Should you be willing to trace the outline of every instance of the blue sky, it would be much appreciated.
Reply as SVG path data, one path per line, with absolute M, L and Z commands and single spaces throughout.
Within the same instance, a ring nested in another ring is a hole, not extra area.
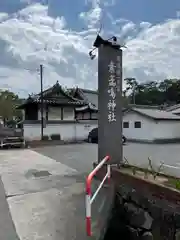
M 177 11 L 180 11 L 180 1 L 178 0 L 169 1 L 161 0 L 126 0 L 124 1 L 120 0 L 116 0 L 115 5 L 110 7 L 103 6 L 104 12 L 108 11 L 115 18 L 124 18 L 130 20 L 134 22 L 140 22 L 145 21 L 150 22 L 154 24 L 164 21 L 170 18 L 176 18 Z M 90 0 L 64 0 L 66 1 L 60 0 L 31 0 L 31 2 L 40 2 L 45 4 L 49 3 L 49 14 L 52 16 L 62 16 L 62 15 L 66 17 L 68 23 L 74 27 L 79 27 L 78 24 L 80 24 L 78 17 L 78 13 L 88 10 L 88 7 L 90 7 Z M 28 0 L 0 0 L 0 11 L 3 12 L 13 13 L 23 8 L 27 5 Z M 107 19 L 104 17 L 104 24 L 107 24 Z M 104 0 L 102 3 L 106 1 Z
M 180 1 L 178 0 L 168 1 L 170 0 L 130 0 L 120 1 L 122 0 L 118 1 L 117 7 L 113 9 L 114 13 L 113 12 L 114 16 L 119 17 L 125 18 L 131 20 L 135 22 L 146 21 L 153 23 L 153 24 L 158 23 L 170 18 L 176 18 L 176 12 L 180 10 Z
M 150 22 L 154 24 L 164 21 L 170 18 L 177 18 L 176 12 L 180 10 L 180 1 L 178 0 L 169 1 L 161 0 L 116 0 L 116 4 L 111 7 L 103 7 L 105 11 L 109 11 L 113 16 L 115 18 L 124 18 L 130 20 L 134 22 L 140 22 L 145 21 Z M 78 14 L 83 11 L 86 11 L 88 6 L 84 4 L 85 0 L 78 0 L 74 1 L 70 0 L 63 1 L 57 0 L 49 0 L 50 9 L 50 13 L 57 16 L 62 15 L 66 16 L 69 20 L 70 23 L 74 25 L 74 24 L 78 23 Z M 105 24 L 107 20 L 106 18 Z

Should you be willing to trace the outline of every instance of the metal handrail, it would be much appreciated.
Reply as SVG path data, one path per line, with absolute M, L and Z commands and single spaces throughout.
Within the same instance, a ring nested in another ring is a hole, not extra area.
M 110 160 L 110 157 L 108 156 L 106 156 L 94 169 L 88 176 L 86 180 L 86 231 L 88 236 L 92 236 L 91 225 L 91 206 L 92 204 L 99 192 L 107 178 L 110 180 L 111 172 L 111 166 L 109 165 L 107 165 L 107 170 L 106 174 L 100 184 L 95 193 L 92 195 L 91 187 L 91 183 L 93 178 L 104 164 Z
M 5 142 L 3 141 L 8 139 L 7 138 L 3 138 L 5 139 L 0 140 L 0 148 L 4 148 L 2 147 L 9 145 L 13 146 L 18 145 L 23 145 L 25 148 L 26 143 L 24 139 L 22 140 L 24 141 L 19 141 L 11 142 L 12 141 L 7 142 L 9 141 Z

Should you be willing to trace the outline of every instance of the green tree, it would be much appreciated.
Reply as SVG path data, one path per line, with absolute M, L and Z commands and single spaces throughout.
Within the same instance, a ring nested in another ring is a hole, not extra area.
M 14 117 L 19 117 L 20 119 L 22 112 L 16 109 L 16 107 L 21 103 L 21 99 L 19 99 L 18 95 L 8 90 L 0 90 L 0 116 L 4 119 L 9 119 L 9 120 L 13 118 Z
M 139 83 L 133 78 L 129 78 L 125 79 L 127 86 L 125 90 L 126 94 L 129 90 L 130 92 L 128 96 L 130 103 L 134 103 L 142 105 L 148 105 L 146 104 L 153 105 L 161 105 L 166 104 L 170 105 L 173 104 L 180 103 L 180 79 L 166 79 L 160 82 L 156 81 L 147 82 L 143 83 Z

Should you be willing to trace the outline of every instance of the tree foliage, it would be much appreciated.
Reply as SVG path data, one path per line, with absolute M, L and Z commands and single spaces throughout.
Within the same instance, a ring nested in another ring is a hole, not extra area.
M 180 103 L 180 79 L 166 79 L 162 81 L 155 81 L 140 83 L 134 78 L 126 78 L 125 80 L 126 84 L 126 88 L 123 93 L 123 104 L 124 106 L 129 103 L 133 103 L 141 105 L 171 105 Z M 6 90 L 0 90 L 0 116 L 4 119 L 12 120 L 14 117 L 22 119 L 22 114 L 21 110 L 17 110 L 16 107 L 22 103 L 22 99 L 20 99 L 18 95 L 10 91 Z
M 3 119 L 7 119 L 11 120 L 14 117 L 21 118 L 21 111 L 17 110 L 16 108 L 20 103 L 21 105 L 22 100 L 14 93 L 10 91 L 6 90 L 0 90 L 0 115 Z
M 140 83 L 135 79 L 133 78 L 125 78 L 126 86 L 127 86 L 124 92 L 130 103 L 133 103 L 141 105 L 162 105 L 166 104 L 169 105 L 176 104 L 180 103 L 180 79 L 166 79 L 160 82 L 159 81 L 155 81 Z

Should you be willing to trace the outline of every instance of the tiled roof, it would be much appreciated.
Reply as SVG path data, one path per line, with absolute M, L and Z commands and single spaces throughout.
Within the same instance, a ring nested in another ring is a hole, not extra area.
M 43 91 L 43 101 L 44 103 L 53 104 L 68 104 L 79 105 L 83 105 L 83 103 L 82 101 L 75 98 L 66 92 L 61 86 L 58 82 L 55 85 Z M 39 94 L 36 94 L 29 96 L 29 98 L 25 100 L 25 102 L 20 106 L 18 106 L 18 108 L 22 108 L 24 106 L 28 103 L 40 103 L 41 101 L 41 93 L 37 93 Z M 60 99 L 57 95 L 57 97 L 52 97 L 49 95 L 56 93 L 54 94 L 58 93 L 58 92 L 64 96 L 64 99 Z
M 90 103 L 84 106 L 80 107 L 79 107 L 74 110 L 79 111 L 83 111 L 87 109 L 89 109 L 93 111 L 98 111 L 98 108 L 94 105 Z
M 91 90 L 80 88 L 76 87 L 78 88 L 70 88 L 69 91 L 70 95 L 74 96 L 75 98 L 80 100 L 81 99 L 85 104 L 89 104 L 90 103 L 96 106 L 97 108 L 98 106 L 98 92 L 93 90 Z
M 81 101 L 68 101 L 62 102 L 61 100 L 55 99 L 43 99 L 44 104 L 45 103 L 52 104 L 64 104 L 62 103 L 67 104 L 69 104 L 82 105 Z M 32 102 L 35 102 L 40 103 L 41 101 L 41 99 L 33 99 Z
M 180 120 L 180 116 L 178 116 L 172 113 L 162 110 L 155 109 L 139 108 L 131 108 L 131 110 L 142 115 L 149 117 L 156 120 Z
M 55 92 L 59 92 L 72 101 L 77 101 L 77 99 L 73 98 L 74 97 L 69 94 L 67 93 L 69 92 L 65 91 L 62 87 L 58 82 L 57 80 L 57 83 L 53 86 L 43 91 L 43 97 L 46 98 L 49 94 L 53 94 Z M 37 93 L 39 94 L 36 94 L 32 96 L 30 96 L 34 99 L 40 99 L 41 97 L 41 93 Z M 57 98 L 58 100 L 58 97 Z
M 97 91 L 88 89 L 81 88 L 75 87 L 77 88 L 69 88 L 68 90 L 72 91 L 75 90 L 79 90 L 83 92 L 83 93 L 87 93 L 98 94 Z
M 143 109 L 159 109 L 162 107 L 159 105 L 142 105 L 132 104 L 128 104 L 128 107 L 132 108 L 136 108 L 140 109 L 138 108 Z
M 166 109 L 166 111 L 169 111 L 167 112 L 175 110 L 180 108 L 180 104 L 174 104 L 176 105 L 168 106 Z

